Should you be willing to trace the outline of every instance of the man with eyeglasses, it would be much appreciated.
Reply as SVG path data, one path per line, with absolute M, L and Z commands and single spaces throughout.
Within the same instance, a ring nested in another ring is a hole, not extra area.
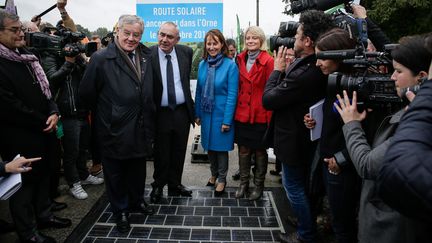
M 144 200 L 144 192 L 146 172 L 146 157 L 151 156 L 153 148 L 154 130 L 155 124 L 154 120 L 155 106 L 153 99 L 153 82 L 150 50 L 140 42 L 144 29 L 143 19 L 135 15 L 124 15 L 119 18 L 115 39 L 108 47 L 93 54 L 80 85 L 79 91 L 83 104 L 87 104 L 94 114 L 94 127 L 96 135 L 97 146 L 100 150 L 101 158 L 106 184 L 106 188 L 112 211 L 114 215 L 118 232 L 127 233 L 130 229 L 128 213 L 132 211 L 137 211 L 150 216 L 154 211 Z
M 154 83 L 154 93 L 157 112 L 156 132 L 154 165 L 155 169 L 153 175 L 154 181 L 152 184 L 153 189 L 150 196 L 150 200 L 154 203 L 159 202 L 162 196 L 164 186 L 168 184 L 168 196 L 191 196 L 192 192 L 181 184 L 185 156 L 189 134 L 190 126 L 194 124 L 194 103 L 191 95 L 190 86 L 190 76 L 193 52 L 191 48 L 187 46 L 177 44 L 180 39 L 179 30 L 176 24 L 172 22 L 166 22 L 160 26 L 158 33 L 158 45 L 152 46 L 152 60 Z
M 57 217 L 51 213 L 51 202 L 49 196 L 50 177 L 49 168 L 56 142 L 55 130 L 58 119 L 58 109 L 52 98 L 48 81 L 37 57 L 23 48 L 25 44 L 23 29 L 18 16 L 0 10 L 0 136 L 7 139 L 0 139 L 0 155 L 4 160 L 11 161 L 19 154 L 27 158 L 38 157 L 43 159 L 32 164 L 32 170 L 22 175 L 22 186 L 10 199 L 10 205 L 11 215 L 15 223 L 18 236 L 21 242 L 57 242 L 53 238 L 42 234 L 37 229 L 50 227 L 61 228 L 71 226 L 71 220 Z

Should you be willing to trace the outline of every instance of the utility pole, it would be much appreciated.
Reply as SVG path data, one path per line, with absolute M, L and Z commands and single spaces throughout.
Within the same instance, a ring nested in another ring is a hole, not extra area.
M 256 0 L 256 25 L 259 26 L 259 0 Z

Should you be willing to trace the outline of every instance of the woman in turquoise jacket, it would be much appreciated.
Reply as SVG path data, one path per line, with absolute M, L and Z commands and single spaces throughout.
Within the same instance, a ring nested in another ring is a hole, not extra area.
M 228 151 L 233 150 L 234 146 L 234 125 L 233 121 L 236 104 L 238 88 L 238 79 L 239 75 L 237 67 L 234 61 L 227 57 L 228 49 L 222 33 L 216 29 L 212 29 L 206 33 L 204 41 L 204 51 L 203 60 L 199 63 L 195 102 L 196 125 L 201 125 L 201 142 L 203 147 L 208 153 L 211 171 L 211 176 L 207 185 L 212 186 L 216 184 L 215 192 L 215 196 L 219 196 L 223 194 L 226 184 L 226 177 L 228 169 Z

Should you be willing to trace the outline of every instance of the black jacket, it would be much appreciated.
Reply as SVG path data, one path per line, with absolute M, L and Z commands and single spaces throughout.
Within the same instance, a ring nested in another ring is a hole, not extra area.
M 90 107 L 94 113 L 95 120 L 93 122 L 95 128 L 96 138 L 101 154 L 105 157 L 116 159 L 127 159 L 140 158 L 148 156 L 152 153 L 152 147 L 154 135 L 155 119 L 154 115 L 155 111 L 155 106 L 153 96 L 153 80 L 150 54 L 150 49 L 141 44 L 136 51 L 141 69 L 139 78 L 136 72 L 131 69 L 130 64 L 126 58 L 122 54 L 115 43 L 110 43 L 108 47 L 93 54 L 82 80 L 79 91 L 82 102 Z
M 42 131 L 47 127 L 46 122 L 49 116 L 58 112 L 57 106 L 53 100 L 48 100 L 42 92 L 41 88 L 32 71 L 31 67 L 25 64 L 8 60 L 0 57 L 0 133 L 3 139 L 0 140 L 0 155 L 4 161 L 12 161 L 15 156 L 19 154 L 28 158 L 37 157 L 42 157 L 42 160 L 32 165 L 32 171 L 23 174 L 23 180 L 36 180 L 42 176 L 47 176 L 49 172 L 48 168 L 50 159 L 53 154 L 51 149 L 57 141 L 54 131 L 49 133 Z M 29 53 L 24 50 L 20 50 L 21 53 Z
M 175 45 L 175 49 L 179 65 L 180 77 L 186 105 L 188 110 L 189 121 L 194 127 L 194 121 L 195 117 L 194 112 L 195 112 L 194 105 L 190 89 L 190 77 L 191 67 L 192 63 L 193 51 L 190 47 L 182 45 Z M 150 47 L 152 54 L 152 61 L 154 84 L 154 95 L 155 103 L 158 110 L 161 106 L 163 87 L 159 61 L 158 46 L 154 45 L 155 46 Z
M 85 62 L 79 55 L 76 59 L 76 63 L 71 63 L 66 61 L 61 57 L 54 53 L 48 52 L 41 52 L 42 60 L 42 64 L 45 72 L 50 83 L 50 87 L 55 100 L 59 108 L 61 115 L 65 117 L 84 117 L 88 115 L 88 110 L 82 106 L 79 98 L 78 91 L 81 80 L 85 70 Z
M 432 117 L 432 80 L 428 80 L 422 86 L 417 95 L 402 118 L 400 122 L 399 126 L 394 135 L 393 140 L 388 149 L 385 158 L 386 158 L 378 176 L 379 192 L 384 201 L 393 208 L 405 215 L 432 224 Z
M 273 71 L 267 81 L 263 95 L 263 106 L 268 110 L 273 110 L 272 122 L 275 126 L 268 128 L 275 130 L 267 132 L 273 134 L 274 152 L 278 159 L 285 163 L 292 165 L 302 165 L 306 163 L 309 157 L 313 155 L 313 144 L 310 140 L 310 131 L 305 126 L 303 122 L 303 116 L 309 112 L 309 107 L 324 97 L 327 83 L 327 78 L 315 64 L 316 60 L 315 55 L 311 55 L 306 57 L 298 59 L 290 66 L 286 74 L 279 71 Z

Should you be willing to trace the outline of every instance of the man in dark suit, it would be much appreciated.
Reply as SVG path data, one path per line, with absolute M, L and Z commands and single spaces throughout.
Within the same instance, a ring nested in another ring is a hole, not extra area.
M 138 211 L 146 215 L 151 215 L 154 211 L 144 200 L 144 195 L 146 171 L 146 157 L 150 156 L 152 152 L 154 129 L 154 118 L 155 106 L 153 100 L 153 82 L 150 55 L 150 50 L 140 42 L 144 29 L 143 19 L 135 15 L 124 15 L 119 18 L 117 33 L 113 41 L 108 47 L 93 54 L 80 85 L 79 91 L 84 105 L 88 104 L 94 114 L 94 125 L 97 144 L 101 157 L 106 184 L 107 193 L 119 232 L 125 233 L 130 230 L 128 215 L 129 211 Z
M 155 170 L 153 176 L 155 181 L 152 183 L 153 189 L 151 193 L 151 202 L 158 202 L 163 194 L 163 187 L 168 183 L 168 196 L 191 196 L 192 192 L 181 184 L 185 154 L 189 134 L 190 124 L 193 125 L 194 115 L 194 104 L 191 96 L 190 87 L 190 75 L 193 52 L 191 48 L 186 46 L 177 44 L 180 39 L 178 27 L 174 22 L 166 22 L 160 26 L 158 33 L 158 46 L 151 46 L 152 54 L 152 61 L 154 81 L 154 95 L 157 108 L 157 113 L 155 149 L 155 157 L 154 164 Z

